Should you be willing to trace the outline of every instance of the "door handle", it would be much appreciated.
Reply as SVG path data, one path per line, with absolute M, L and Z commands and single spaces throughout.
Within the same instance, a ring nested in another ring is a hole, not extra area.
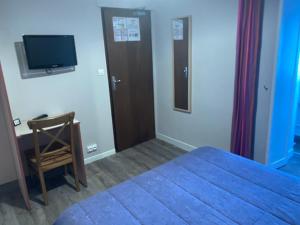
M 184 75 L 187 80 L 188 77 L 188 73 L 189 73 L 187 65 L 185 68 L 184 66 Z
M 113 91 L 116 91 L 117 87 L 117 84 L 120 83 L 121 83 L 121 81 L 119 78 L 117 81 L 116 76 L 113 75 L 112 78 L 112 87 Z

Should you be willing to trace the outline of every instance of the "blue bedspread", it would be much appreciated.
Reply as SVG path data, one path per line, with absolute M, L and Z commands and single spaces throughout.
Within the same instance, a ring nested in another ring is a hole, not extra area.
M 148 225 L 167 224 L 171 225 L 184 224 L 253 224 L 257 225 L 268 224 L 300 224 L 300 180 L 254 162 L 211 147 L 204 147 L 193 151 L 161 166 L 74 205 L 63 213 L 56 221 L 55 225 L 131 225 L 139 224 Z

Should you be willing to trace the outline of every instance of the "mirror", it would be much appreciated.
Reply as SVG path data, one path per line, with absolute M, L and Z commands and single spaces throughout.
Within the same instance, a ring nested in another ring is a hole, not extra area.
M 172 20 L 173 46 L 173 67 L 174 75 L 173 73 L 174 79 L 174 110 L 184 112 L 191 113 L 191 80 L 192 76 L 191 63 L 191 45 L 192 41 L 191 28 L 191 17 L 185 17 L 181 18 L 177 18 Z

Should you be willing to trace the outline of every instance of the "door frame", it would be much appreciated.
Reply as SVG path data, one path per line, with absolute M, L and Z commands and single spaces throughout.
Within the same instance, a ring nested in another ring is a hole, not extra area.
M 108 53 L 107 44 L 108 43 L 106 35 L 105 36 L 106 25 L 104 21 L 105 20 L 104 16 L 104 12 L 106 9 L 110 9 L 110 7 L 101 7 L 101 17 L 103 37 L 104 41 L 105 57 L 106 62 L 107 74 L 109 90 L 110 101 L 111 109 L 112 122 L 113 126 L 114 141 L 116 152 L 119 152 L 117 138 L 115 122 L 115 112 L 113 99 L 112 86 L 110 76 L 111 74 L 109 66 L 109 57 Z
M 298 105 L 300 86 L 300 25 L 296 28 L 297 32 L 297 40 L 294 44 L 297 52 L 294 56 L 290 56 L 290 60 L 294 60 L 293 72 L 291 76 L 292 82 L 292 86 L 290 90 L 290 97 L 285 98 L 286 105 L 285 105 L 288 109 L 286 114 L 289 118 L 285 121 L 288 125 L 281 131 L 281 135 L 285 137 L 284 142 L 284 147 L 285 153 L 281 159 L 277 159 L 277 161 L 271 161 L 270 155 L 275 152 L 272 148 L 275 144 L 276 140 L 274 140 L 274 126 L 276 125 L 276 121 L 274 118 L 274 111 L 279 105 L 277 101 L 278 97 L 277 92 L 280 91 L 278 86 L 278 77 L 280 76 L 277 71 L 279 63 L 283 64 L 279 60 L 280 55 L 283 48 L 284 47 L 280 46 L 284 44 L 281 41 L 283 29 L 282 31 L 283 23 L 281 14 L 281 22 L 279 35 L 280 35 L 278 47 L 279 50 L 277 54 L 276 70 L 274 78 L 272 102 L 271 106 L 270 117 L 270 121 L 268 134 L 267 147 L 265 154 L 266 161 L 265 163 L 275 168 L 279 168 L 286 165 L 295 152 L 290 148 L 294 140 L 296 120 Z

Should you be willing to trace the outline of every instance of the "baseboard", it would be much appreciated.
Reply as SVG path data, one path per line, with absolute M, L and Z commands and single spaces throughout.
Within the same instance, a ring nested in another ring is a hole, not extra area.
M 179 140 L 168 136 L 160 133 L 157 133 L 156 135 L 158 139 L 159 139 L 166 142 L 178 147 L 182 149 L 187 151 L 191 151 L 195 149 L 196 149 L 198 148 L 194 146 Z
M 92 156 L 84 159 L 84 162 L 85 164 L 89 164 L 99 160 L 110 156 L 115 154 L 116 152 L 116 150 L 114 149 L 107 151 L 99 154 L 97 155 Z
M 290 149 L 287 156 L 279 160 L 272 163 L 271 164 L 270 166 L 277 169 L 278 168 L 280 168 L 286 165 L 291 158 L 292 158 L 294 154 L 294 150 L 292 149 Z

